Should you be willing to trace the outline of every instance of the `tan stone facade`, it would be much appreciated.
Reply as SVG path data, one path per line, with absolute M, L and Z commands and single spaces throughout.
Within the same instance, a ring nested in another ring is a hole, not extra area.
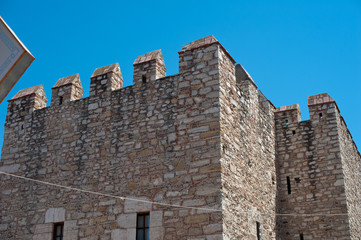
M 149 239 L 186 239 L 190 240 L 247 239 L 356 239 L 360 236 L 361 163 L 360 156 L 335 103 L 327 94 L 311 96 L 309 102 L 311 121 L 301 121 L 298 106 L 275 108 L 258 89 L 251 77 L 230 55 L 212 35 L 183 46 L 179 54 L 179 73 L 166 77 L 166 69 L 160 49 L 135 59 L 133 86 L 124 87 L 120 67 L 116 64 L 96 69 L 91 78 L 89 98 L 82 98 L 83 91 L 78 74 L 59 79 L 54 87 L 50 106 L 46 107 L 46 97 L 42 85 L 19 92 L 9 103 L 0 167 L 0 199 L 0 239 L 52 239 L 54 223 L 64 223 L 64 239 L 103 240 L 136 239 L 138 213 L 149 213 Z

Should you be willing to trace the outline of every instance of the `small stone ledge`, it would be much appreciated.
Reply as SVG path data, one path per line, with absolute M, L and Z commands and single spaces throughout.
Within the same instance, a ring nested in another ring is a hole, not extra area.
M 92 78 L 94 78 L 98 76 L 113 72 L 113 73 L 118 72 L 120 72 L 120 67 L 118 63 L 116 63 L 106 66 L 98 68 L 94 71 L 91 77 Z
M 76 74 L 62 78 L 59 79 L 52 89 L 53 89 L 63 86 L 73 84 L 79 83 L 80 81 L 80 77 L 78 73 Z
M 157 50 L 156 50 L 137 57 L 133 64 L 134 65 L 147 62 L 152 60 L 156 60 L 163 61 L 163 57 L 162 54 L 161 49 Z
M 276 108 L 275 113 L 289 111 L 296 111 L 294 110 L 300 111 L 300 109 L 299 104 L 293 104 L 291 105 L 283 106 Z
M 276 108 L 276 110 L 274 111 L 276 122 L 278 122 L 284 126 L 288 126 L 288 124 L 295 123 L 299 123 L 301 120 L 301 114 L 299 104 L 292 104 L 294 105 L 289 105 Z
M 179 74 L 175 74 L 163 77 L 163 78 L 156 79 L 156 81 L 169 80 L 176 77 L 180 77 L 182 75 L 178 73 Z
M 312 107 L 324 104 L 329 104 L 334 103 L 339 113 L 340 111 L 336 102 L 328 93 L 321 93 L 316 95 L 308 96 L 308 107 Z
M 81 99 L 83 96 L 83 90 L 79 74 L 76 74 L 62 78 L 59 79 L 52 89 L 52 91 L 51 106 L 55 106 L 65 104 L 75 100 Z
M 308 96 L 308 106 L 319 105 L 319 104 L 332 103 L 336 103 L 335 100 L 330 97 L 328 93 L 321 93 L 323 94 L 311 95 L 313 96 Z
M 45 97 L 45 101 L 46 101 L 46 97 L 43 85 L 38 85 L 36 86 L 35 86 L 20 90 L 16 95 L 9 100 L 8 101 L 8 102 L 16 100 L 20 98 L 21 98 L 32 95 L 33 94 L 37 94 L 43 97 Z
M 213 44 L 219 44 L 219 45 L 221 48 L 223 50 L 233 63 L 234 65 L 236 62 L 233 58 L 228 52 L 216 38 L 212 35 L 205 37 L 191 42 L 191 43 L 184 45 L 178 53 L 180 54 L 185 52 L 189 51 L 203 47 L 207 47 Z
M 188 51 L 202 47 L 204 47 L 210 45 L 214 43 L 219 43 L 217 39 L 212 35 L 205 37 L 191 42 L 191 43 L 185 45 L 181 48 L 180 52 L 183 52 Z

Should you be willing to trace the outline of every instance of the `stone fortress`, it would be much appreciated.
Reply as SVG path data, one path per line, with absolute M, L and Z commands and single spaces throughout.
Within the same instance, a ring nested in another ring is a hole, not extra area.
M 115 64 L 96 69 L 91 77 L 89 98 L 82 98 L 83 90 L 78 74 L 59 79 L 52 90 L 51 105 L 46 107 L 47 98 L 41 85 L 20 91 L 9 101 L 0 166 L 0 239 L 41 240 L 45 239 L 116 240 L 148 239 L 139 237 L 137 220 L 141 213 L 149 216 L 149 239 L 183 239 L 192 240 L 251 239 L 361 239 L 361 160 L 360 155 L 336 103 L 327 93 L 308 97 L 310 120 L 301 121 L 299 105 L 293 105 L 275 108 L 261 92 L 250 76 L 212 35 L 184 45 L 179 53 L 179 73 L 166 77 L 166 69 L 160 49 L 135 59 L 133 85 L 122 88 L 123 80 L 119 65 Z M 60 224 L 62 228 L 62 238 L 55 238 L 54 228 Z

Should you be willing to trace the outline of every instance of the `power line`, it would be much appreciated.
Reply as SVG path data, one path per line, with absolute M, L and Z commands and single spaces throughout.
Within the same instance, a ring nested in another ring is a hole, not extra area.
M 81 192 L 96 195 L 114 198 L 125 200 L 140 202 L 158 205 L 172 207 L 180 208 L 184 208 L 198 210 L 209 211 L 218 212 L 222 212 L 222 210 L 207 208 L 197 207 L 185 206 L 174 204 L 163 203 L 159 202 L 155 202 L 146 200 L 131 198 L 118 196 L 109 194 L 92 191 L 80 189 L 72 187 L 62 185 L 48 182 L 34 179 L 21 176 L 4 172 L 0 171 L 0 174 L 2 174 L 22 179 L 34 182 L 52 186 Z
M 185 206 L 181 205 L 156 202 L 146 200 L 124 197 L 118 196 L 110 194 L 103 193 L 76 188 L 62 185 L 48 182 L 34 179 L 26 177 L 13 174 L 0 171 L 0 175 L 1 174 L 21 179 L 38 183 L 55 187 L 67 189 L 80 192 L 96 195 L 101 196 L 114 198 L 118 199 L 125 200 L 140 202 L 164 206 L 189 209 L 206 211 L 217 212 L 222 212 L 222 210 L 209 208 L 197 207 Z M 279 216 L 297 216 L 301 217 L 314 216 L 348 216 L 348 214 L 346 213 L 337 213 L 333 214 L 329 213 L 323 213 L 301 214 L 287 214 L 277 213 L 274 215 Z M 242 212 L 246 213 L 245 211 Z

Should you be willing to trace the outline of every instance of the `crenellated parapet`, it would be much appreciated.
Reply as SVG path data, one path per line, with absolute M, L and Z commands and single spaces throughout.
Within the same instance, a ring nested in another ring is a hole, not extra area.
M 47 100 L 43 85 L 40 85 L 36 86 L 21 90 L 12 98 L 7 102 L 9 102 L 8 109 L 8 115 L 11 114 L 12 116 L 16 116 L 21 117 L 33 112 L 35 110 L 40 109 L 46 107 Z
M 83 96 L 83 90 L 79 75 L 80 74 L 76 74 L 67 77 L 61 78 L 59 79 L 52 89 L 52 91 L 51 106 L 55 106 L 65 104 L 71 101 L 77 100 L 82 98 Z
M 301 120 L 301 114 L 299 104 L 292 104 L 294 105 L 289 105 L 276 108 L 275 113 L 274 111 L 275 117 L 276 128 L 277 127 L 283 127 L 294 126 L 298 124 Z
M 133 86 L 136 88 L 147 85 L 147 83 L 152 83 L 156 80 L 162 78 L 166 76 L 166 69 L 161 50 L 160 49 L 137 57 L 133 64 L 134 69 L 133 78 Z
M 191 79 L 195 83 L 200 79 L 213 82 L 217 80 L 220 73 L 219 68 L 221 63 L 220 59 L 227 58 L 232 66 L 231 72 L 235 71 L 236 75 L 234 78 L 242 88 L 255 88 L 257 91 L 257 86 L 249 75 L 242 66 L 238 65 L 234 68 L 235 61 L 222 45 L 218 41 L 214 36 L 207 36 L 207 37 L 197 40 L 183 46 L 179 53 L 179 73 L 186 82 Z M 138 89 L 144 86 L 151 86 L 155 81 L 166 77 L 166 69 L 161 49 L 136 57 L 133 65 L 134 69 L 133 78 L 133 89 Z M 90 81 L 89 97 L 99 96 L 104 93 L 121 89 L 124 82 L 119 64 L 115 63 L 107 66 L 101 67 L 96 69 L 91 76 Z M 73 75 L 58 79 L 58 80 L 52 89 L 51 106 L 65 105 L 73 101 L 83 99 L 83 89 L 79 74 Z M 263 108 L 269 111 L 269 101 L 260 93 L 255 92 L 255 98 L 260 98 Z M 46 103 L 42 103 L 42 107 L 46 107 Z M 25 92 L 30 91 L 25 88 Z
M 120 67 L 118 63 L 115 63 L 110 65 L 98 68 L 94 71 L 91 77 L 90 89 L 89 93 L 89 97 L 101 94 L 105 92 L 113 91 L 119 89 L 123 87 L 123 83 L 124 81 L 121 72 Z
M 218 74 L 217 67 L 219 63 L 220 54 L 219 50 L 223 52 L 230 60 L 234 65 L 235 61 L 213 35 L 211 35 L 206 37 L 192 42 L 188 44 L 184 45 L 179 53 L 179 73 L 187 75 L 193 72 L 197 72 L 197 69 L 200 73 L 208 71 L 211 74 Z
M 301 121 L 300 109 L 298 104 L 280 107 L 275 110 L 276 136 L 276 167 L 278 171 L 278 213 L 285 216 L 278 217 L 278 238 L 298 237 L 302 235 L 318 238 L 326 237 L 331 239 L 333 237 L 349 236 L 348 221 L 353 222 L 352 218 L 358 218 L 352 215 L 355 210 L 349 210 L 361 208 L 361 202 L 357 200 L 361 194 L 360 190 L 361 182 L 357 178 L 361 172 L 360 156 L 349 132 L 341 116 L 335 100 L 327 93 L 308 96 L 308 104 L 310 120 Z M 288 214 L 293 214 L 298 212 L 318 214 L 328 212 L 341 214 L 337 217 L 322 216 L 327 219 L 330 229 L 334 229 L 340 226 L 346 226 L 341 230 L 337 232 L 328 231 L 322 223 L 311 221 L 312 216 L 298 217 L 288 217 Z M 356 223 L 353 229 L 357 229 Z
M 308 106 L 309 110 L 310 120 L 318 122 L 320 119 L 324 119 L 326 116 L 330 116 L 332 114 L 340 113 L 340 112 L 337 105 L 335 100 L 331 97 L 330 97 L 328 93 L 323 93 L 321 94 L 313 95 L 308 97 Z
M 321 94 L 313 95 L 308 97 L 308 104 L 310 120 L 315 123 L 317 123 L 321 120 L 328 116 L 329 117 L 337 113 L 339 114 L 340 112 L 336 103 L 334 99 L 330 97 L 326 92 Z M 297 123 L 301 122 L 301 115 L 300 108 L 298 104 L 294 104 L 292 105 L 284 106 L 276 108 L 275 113 L 275 117 L 276 123 L 280 123 L 282 125 L 286 125 L 293 123 Z

